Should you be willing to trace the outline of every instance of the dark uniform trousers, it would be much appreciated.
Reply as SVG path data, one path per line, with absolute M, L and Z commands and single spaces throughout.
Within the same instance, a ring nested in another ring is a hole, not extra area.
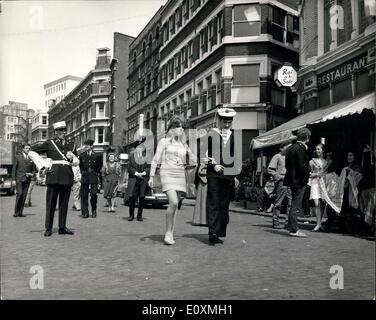
M 233 185 L 233 179 L 220 178 L 212 177 L 207 177 L 208 184 L 207 185 L 207 199 L 206 206 L 207 218 L 207 222 L 209 229 L 209 236 L 214 234 L 220 237 L 225 237 L 226 235 L 227 224 L 229 223 L 229 205 L 230 203 Z
M 68 206 L 71 190 L 71 185 L 61 185 L 56 184 L 56 185 L 47 185 L 46 204 L 46 211 L 45 228 L 51 230 L 53 226 L 54 216 L 57 203 L 57 199 L 59 198 L 59 228 L 65 228 L 66 226 L 67 214 L 68 210 Z
M 16 184 L 16 192 L 15 211 L 15 215 L 22 215 L 23 213 L 25 202 L 28 190 L 30 183 L 30 179 L 26 179 L 25 181 L 17 181 Z
M 81 184 L 81 207 L 82 215 L 89 215 L 89 208 L 88 199 L 90 193 L 90 202 L 92 211 L 95 211 L 97 208 L 97 199 L 98 187 L 98 183 L 93 183 L 95 184 Z

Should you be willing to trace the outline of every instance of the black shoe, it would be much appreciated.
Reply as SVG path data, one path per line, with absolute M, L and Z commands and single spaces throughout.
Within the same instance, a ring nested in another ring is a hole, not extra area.
M 18 217 L 27 217 L 25 215 L 21 214 L 19 214 Z
M 60 235 L 65 234 L 70 235 L 74 235 L 74 232 L 67 228 L 59 228 L 59 231 L 58 232 Z
M 209 235 L 209 242 L 212 243 L 217 243 L 222 244 L 223 242 L 223 240 L 219 239 L 217 235 Z
M 89 215 L 85 215 L 83 214 L 79 216 L 84 219 L 89 218 Z
M 52 235 L 52 231 L 49 229 L 47 229 L 44 234 L 45 237 L 50 237 Z
M 95 209 L 92 213 L 92 218 L 96 218 L 97 214 L 96 210 Z
M 137 216 L 137 221 L 143 221 L 143 220 L 142 216 Z
M 134 219 L 134 217 L 130 216 L 128 219 L 128 221 L 133 221 Z
M 18 214 L 16 213 L 14 213 L 13 217 L 18 217 Z

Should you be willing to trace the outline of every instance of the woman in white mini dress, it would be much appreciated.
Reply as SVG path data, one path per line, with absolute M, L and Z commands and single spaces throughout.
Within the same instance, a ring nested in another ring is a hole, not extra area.
M 321 222 L 323 214 L 323 201 L 328 204 L 337 212 L 339 210 L 329 197 L 325 181 L 325 177 L 329 165 L 328 161 L 324 159 L 324 144 L 316 144 L 314 152 L 314 158 L 310 162 L 311 171 L 310 175 L 309 184 L 311 188 L 310 191 L 310 200 L 314 200 L 314 210 L 317 222 L 315 228 L 311 231 L 315 232 L 322 231 L 322 226 Z
M 152 189 L 153 185 L 153 178 L 155 174 L 157 166 L 160 165 L 160 176 L 162 188 L 162 191 L 166 193 L 169 200 L 169 204 L 166 215 L 166 232 L 164 240 L 165 244 L 171 245 L 175 243 L 173 235 L 174 227 L 179 200 L 179 193 L 186 193 L 186 179 L 185 170 L 187 159 L 188 157 L 190 164 L 197 164 L 197 159 L 188 146 L 185 141 L 184 128 L 184 120 L 178 116 L 174 116 L 171 120 L 167 130 L 166 137 L 161 139 L 158 144 L 157 149 L 151 164 L 149 185 Z

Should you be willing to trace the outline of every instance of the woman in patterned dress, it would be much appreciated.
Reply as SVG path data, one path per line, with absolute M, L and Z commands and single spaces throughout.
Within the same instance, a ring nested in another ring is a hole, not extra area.
M 174 116 L 171 120 L 167 130 L 166 137 L 161 139 L 158 144 L 157 149 L 151 164 L 149 185 L 152 189 L 153 185 L 153 178 L 155 174 L 157 166 L 160 165 L 160 174 L 162 189 L 166 194 L 169 200 L 169 204 L 166 215 L 166 231 L 164 241 L 166 245 L 172 245 L 175 243 L 173 234 L 180 193 L 186 193 L 186 179 L 185 170 L 187 155 L 189 158 L 190 163 L 196 164 L 197 160 L 188 146 L 185 141 L 184 128 L 184 119 L 178 116 Z
M 108 206 L 108 212 L 115 212 L 114 205 L 115 207 L 116 191 L 118 185 L 121 169 L 119 163 L 115 161 L 115 155 L 111 153 L 108 157 L 108 161 L 105 165 L 103 169 L 104 183 L 104 196 L 107 200 Z

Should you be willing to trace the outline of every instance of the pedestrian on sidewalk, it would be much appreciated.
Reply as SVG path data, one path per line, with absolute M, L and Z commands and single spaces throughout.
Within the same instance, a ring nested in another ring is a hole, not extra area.
M 74 180 L 72 188 L 72 192 L 74 201 L 73 207 L 72 208 L 77 211 L 81 211 L 81 174 L 79 166 L 74 166 L 72 168 L 74 176 Z
M 81 204 L 82 218 L 89 218 L 89 206 L 88 199 L 90 193 L 90 202 L 92 214 L 92 218 L 96 218 L 97 214 L 97 198 L 99 178 L 103 165 L 102 157 L 94 151 L 94 140 L 88 138 L 85 142 L 85 146 L 86 150 L 81 154 L 79 158 L 80 162 L 81 178 Z
M 48 158 L 52 159 L 51 167 L 47 169 L 46 178 L 47 189 L 46 200 L 46 219 L 45 224 L 46 230 L 44 235 L 48 237 L 52 235 L 53 220 L 58 199 L 59 199 L 59 234 L 65 234 L 72 235 L 75 233 L 66 227 L 66 223 L 69 200 L 72 184 L 73 186 L 73 175 L 72 166 L 79 166 L 79 161 L 76 155 L 76 147 L 74 143 L 65 139 L 66 129 L 66 124 L 64 120 L 53 124 L 54 132 L 56 136 L 54 139 L 49 139 L 40 145 L 33 147 L 33 151 L 40 153 L 46 153 Z
M 104 198 L 107 199 L 108 212 L 115 212 L 115 203 L 121 170 L 120 164 L 116 160 L 115 153 L 108 154 L 108 160 L 104 166 L 102 170 L 104 186 Z
M 298 223 L 298 216 L 301 211 L 302 213 L 302 203 L 306 186 L 308 182 L 310 171 L 308 152 L 308 145 L 311 135 L 311 131 L 307 128 L 302 128 L 297 131 L 297 141 L 288 148 L 286 154 L 286 173 L 284 181 L 284 185 L 291 188 L 292 198 L 291 208 L 290 209 L 288 219 L 288 228 L 290 236 L 301 237 L 306 237 L 306 234 L 299 230 Z
M 22 151 L 15 156 L 15 162 L 13 166 L 12 173 L 12 177 L 13 183 L 16 187 L 16 196 L 14 213 L 13 217 L 26 217 L 23 214 L 26 198 L 31 179 L 35 175 L 37 171 L 36 167 L 29 157 L 28 154 L 30 150 L 30 144 L 26 143 L 22 145 Z
M 287 227 L 287 217 L 289 210 L 290 212 L 292 198 L 291 191 L 290 187 L 284 186 L 284 180 L 286 172 L 285 157 L 287 149 L 291 146 L 291 143 L 285 143 L 280 145 L 280 152 L 273 156 L 271 160 L 267 169 L 268 173 L 272 176 L 275 183 L 275 190 L 274 188 L 275 198 L 273 212 L 273 228 L 281 228 L 279 221 L 279 217 L 281 212 L 281 208 L 284 202 L 287 200 L 287 206 L 285 224 L 286 229 Z
M 210 244 L 224 243 L 221 237 L 226 237 L 227 224 L 229 223 L 229 208 L 231 197 L 233 194 L 235 182 L 235 176 L 240 174 L 242 168 L 241 147 L 241 136 L 235 131 L 231 129 L 233 120 L 236 113 L 234 109 L 221 107 L 217 111 L 216 116 L 217 120 L 216 127 L 210 130 L 202 141 L 200 148 L 200 155 L 210 158 L 207 167 L 207 206 L 206 204 L 209 241 Z
M 137 221 L 144 221 L 142 216 L 145 203 L 146 188 L 147 188 L 150 175 L 150 165 L 146 161 L 146 149 L 144 145 L 140 139 L 137 143 L 136 148 L 130 153 L 128 171 L 129 175 L 128 182 L 129 208 L 129 214 L 128 221 L 134 221 L 134 215 L 136 200 L 138 200 Z
M 178 209 L 180 194 L 182 193 L 186 193 L 186 176 L 185 171 L 187 159 L 188 157 L 190 164 L 197 164 L 197 159 L 187 144 L 184 132 L 184 128 L 185 120 L 181 117 L 176 115 L 171 118 L 167 131 L 166 137 L 161 139 L 158 144 L 157 149 L 151 164 L 149 186 L 153 189 L 153 178 L 155 174 L 157 166 L 160 164 L 160 175 L 162 187 L 162 191 L 166 193 L 169 201 L 169 204 L 166 215 L 166 231 L 164 241 L 166 245 L 172 245 L 175 243 L 173 234 L 174 230 L 176 216 Z
M 324 144 L 317 144 L 315 147 L 314 156 L 309 163 L 311 168 L 309 183 L 310 187 L 310 200 L 314 200 L 314 210 L 316 218 L 316 225 L 312 231 L 314 232 L 323 231 L 321 222 L 323 215 L 324 205 L 329 204 L 335 212 L 339 213 L 340 209 L 333 203 L 329 197 L 327 189 L 325 175 L 326 175 L 329 164 L 324 158 Z
M 206 209 L 207 195 L 207 176 L 206 178 L 207 170 L 207 166 L 205 163 L 201 163 L 197 168 L 195 176 L 195 181 L 194 181 L 196 188 L 196 199 L 195 204 L 192 221 L 192 225 L 207 226 L 207 213 Z

